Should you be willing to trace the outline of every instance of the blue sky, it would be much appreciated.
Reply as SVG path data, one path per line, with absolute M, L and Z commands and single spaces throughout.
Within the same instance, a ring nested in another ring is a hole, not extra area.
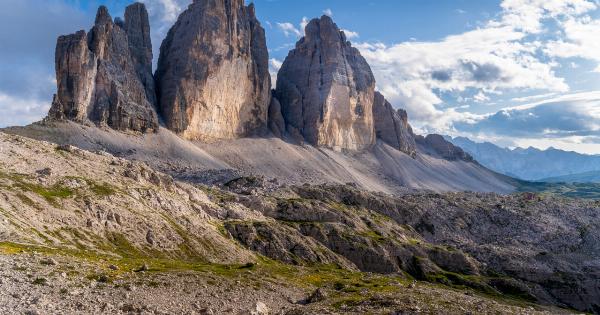
M 411 123 L 420 134 L 433 132 L 470 137 L 475 140 L 495 142 L 499 145 L 546 148 L 550 146 L 587 153 L 600 153 L 600 5 L 594 0 L 500 0 L 496 1 L 382 0 L 254 0 L 258 16 L 266 31 L 274 80 L 278 66 L 303 33 L 303 25 L 309 19 L 325 14 L 331 15 L 355 46 L 359 48 L 372 67 L 377 80 L 377 88 L 397 107 L 407 109 Z M 119 0 L 0 0 L 0 126 L 27 124 L 44 117 L 55 89 L 54 74 L 54 48 L 56 36 L 91 27 L 97 7 L 101 4 L 108 6 L 113 17 L 120 16 L 131 1 Z M 150 12 L 155 52 L 164 36 L 181 11 L 185 9 L 192 0 L 144 0 Z

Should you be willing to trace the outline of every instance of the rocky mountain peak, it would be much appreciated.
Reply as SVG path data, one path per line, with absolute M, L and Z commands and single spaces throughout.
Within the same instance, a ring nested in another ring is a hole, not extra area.
M 58 90 L 49 113 L 49 119 L 67 119 L 82 123 L 91 122 L 101 126 L 107 126 L 117 130 L 127 130 L 145 132 L 158 131 L 158 119 L 154 109 L 155 101 L 151 71 L 147 64 L 147 58 L 138 58 L 138 55 L 151 55 L 151 45 L 149 41 L 149 24 L 146 10 L 143 4 L 136 4 L 127 8 L 127 13 L 124 24 L 129 31 L 124 30 L 120 25 L 114 23 L 106 7 L 102 6 L 98 9 L 95 24 L 89 34 L 84 31 L 69 35 L 59 37 L 56 49 L 56 69 Z M 129 34 L 144 34 L 143 29 L 147 30 L 148 40 L 139 45 L 136 36 L 129 40 Z M 139 15 L 131 14 L 137 10 Z
M 328 15 L 313 20 L 306 26 L 306 36 L 300 40 L 286 58 L 278 74 L 276 95 L 281 105 L 282 114 L 286 123 L 286 130 L 293 136 L 314 145 L 340 149 L 359 150 L 367 148 L 374 144 L 375 136 L 372 111 L 374 98 L 375 79 L 369 66 L 358 50 L 352 47 L 343 33 Z
M 97 25 L 110 24 L 112 23 L 112 18 L 106 6 L 103 5 L 98 8 L 95 20 L 95 24 Z
M 189 139 L 205 140 L 238 138 L 257 133 L 266 128 L 268 108 L 270 101 L 270 76 L 268 70 L 268 54 L 264 30 L 256 18 L 253 5 L 246 7 L 243 0 L 230 0 L 226 1 L 194 1 L 172 27 L 162 45 L 156 76 L 160 100 L 160 109 L 164 117 L 167 127 Z

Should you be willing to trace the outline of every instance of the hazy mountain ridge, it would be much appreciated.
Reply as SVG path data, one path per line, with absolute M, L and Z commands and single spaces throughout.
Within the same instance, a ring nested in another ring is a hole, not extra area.
M 481 164 L 497 172 L 510 176 L 526 180 L 543 180 L 549 178 L 554 182 L 563 181 L 554 178 L 570 175 L 573 175 L 596 171 L 600 170 L 600 155 L 588 155 L 575 152 L 559 150 L 554 148 L 550 148 L 546 150 L 541 150 L 531 147 L 526 149 L 522 148 L 509 149 L 500 147 L 489 142 L 482 143 L 478 143 L 464 137 L 456 137 L 454 138 L 446 136 L 447 140 L 460 147 L 470 154 Z M 585 177 L 576 176 L 572 178 L 583 178 Z M 566 181 L 569 181 L 568 176 Z
M 541 179 L 541 181 L 548 182 L 555 182 L 559 183 L 561 182 L 568 183 L 600 183 L 600 171 L 591 171 L 587 172 L 569 175 L 560 176 Z

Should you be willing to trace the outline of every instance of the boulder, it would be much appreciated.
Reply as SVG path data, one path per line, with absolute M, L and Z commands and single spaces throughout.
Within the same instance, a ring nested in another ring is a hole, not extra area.
M 287 132 L 294 137 L 301 138 L 310 144 L 337 149 L 360 150 L 368 148 L 375 143 L 375 133 L 373 125 L 373 108 L 375 80 L 370 67 L 357 49 L 353 47 L 330 17 L 324 16 L 319 19 L 314 19 L 306 26 L 305 35 L 296 45 L 286 58 L 278 74 L 276 94 L 281 106 Z
M 260 133 L 266 130 L 268 110 L 271 98 L 270 75 L 268 69 L 268 53 L 264 30 L 256 18 L 254 5 L 245 6 L 243 0 L 217 1 L 195 1 L 181 15 L 176 23 L 170 30 L 161 47 L 157 71 L 155 77 L 157 82 L 160 110 L 168 128 L 190 140 L 202 140 L 233 139 Z
M 143 4 L 134 4 L 126 9 L 125 22 L 113 22 L 106 7 L 102 6 L 98 9 L 95 24 L 89 33 L 82 31 L 69 35 L 59 37 L 56 49 L 56 70 L 58 90 L 48 116 L 50 120 L 67 119 L 81 123 L 90 122 L 122 131 L 129 130 L 143 132 L 158 131 L 158 119 L 154 107 L 155 98 L 153 94 L 152 80 L 148 81 L 148 76 L 151 71 L 151 44 L 147 36 L 141 35 L 146 41 L 139 45 L 134 37 L 131 41 L 128 34 L 143 34 L 149 32 L 147 12 Z M 150 64 L 148 64 L 148 52 L 150 56 Z M 139 58 L 143 54 L 146 58 Z
M 376 136 L 384 142 L 393 147 L 413 157 L 415 157 L 417 153 L 413 131 L 408 121 L 407 112 L 401 109 L 395 110 L 391 104 L 387 101 L 383 95 L 376 91 L 373 109 L 373 114 Z

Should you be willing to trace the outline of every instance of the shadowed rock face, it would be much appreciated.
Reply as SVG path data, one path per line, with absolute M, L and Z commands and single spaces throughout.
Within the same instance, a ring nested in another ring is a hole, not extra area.
M 468 162 L 475 162 L 472 156 L 465 152 L 460 148 L 445 140 L 441 135 L 435 134 L 430 134 L 425 137 L 421 136 L 416 136 L 416 143 L 420 144 L 424 146 L 429 149 L 433 150 L 443 158 L 450 161 L 460 160 Z
M 256 18 L 253 4 L 245 6 L 243 0 L 208 0 L 193 2 L 172 27 L 162 45 L 156 76 L 161 110 L 168 128 L 189 139 L 206 140 L 238 138 L 254 134 L 266 128 L 268 111 L 270 100 L 270 76 L 268 70 L 268 55 L 264 30 Z
M 412 129 L 408 122 L 407 112 L 401 109 L 395 110 L 389 102 L 379 92 L 375 92 L 375 98 L 373 110 L 373 116 L 376 134 L 378 138 L 379 138 L 389 145 L 413 157 L 416 157 L 416 146 Z
M 129 44 L 130 52 L 137 72 L 140 79 L 146 90 L 146 94 L 149 101 L 155 106 L 157 106 L 155 83 L 152 72 L 152 63 L 153 57 L 148 14 L 144 4 L 136 3 L 127 7 L 125 13 L 124 29 L 126 30 Z
M 136 4 L 127 8 L 124 22 L 119 21 L 114 23 L 105 6 L 99 8 L 94 26 L 88 35 L 84 30 L 71 35 L 59 37 L 56 49 L 56 67 L 58 91 L 54 99 L 49 115 L 49 119 L 67 119 L 82 123 L 90 121 L 102 126 L 108 126 L 117 130 L 128 130 L 144 132 L 158 131 L 158 120 L 154 107 L 155 98 L 152 80 L 148 80 L 151 70 L 151 60 L 152 56 L 147 13 L 143 4 Z
M 289 53 L 278 74 L 276 94 L 281 104 L 283 116 L 286 122 L 286 130 L 293 136 L 314 145 L 340 149 L 360 150 L 370 147 L 376 141 L 372 115 L 375 81 L 369 66 L 357 49 L 352 47 L 344 35 L 330 17 L 324 16 L 313 20 L 306 26 L 306 36 L 296 44 L 296 48 Z

